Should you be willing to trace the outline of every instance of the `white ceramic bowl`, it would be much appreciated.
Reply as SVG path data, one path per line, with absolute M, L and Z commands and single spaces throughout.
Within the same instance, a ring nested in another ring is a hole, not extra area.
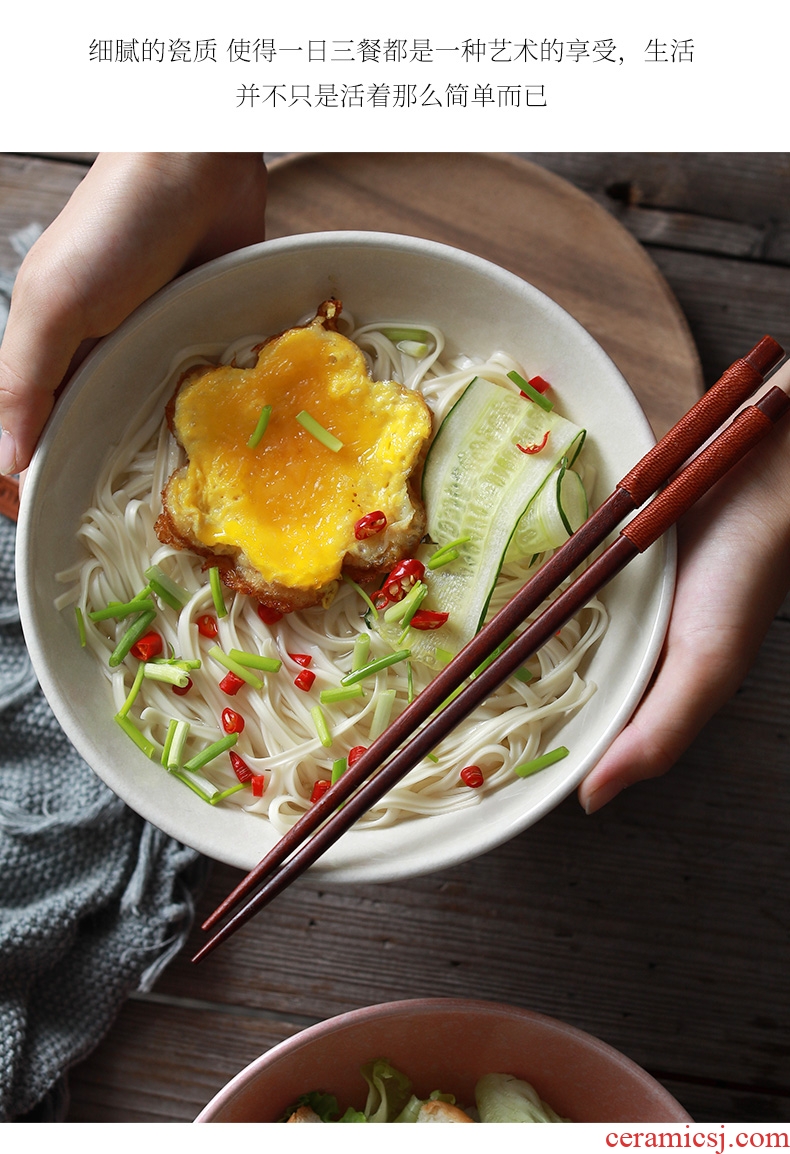
M 139 400 L 164 376 L 177 350 L 195 344 L 228 343 L 249 332 L 280 332 L 331 294 L 340 298 L 358 320 L 428 318 L 445 330 L 450 350 L 485 355 L 500 347 L 530 365 L 538 364 L 561 396 L 562 413 L 588 429 L 586 455 L 598 467 L 597 499 L 604 497 L 654 442 L 646 417 L 617 369 L 587 332 L 555 303 L 520 278 L 472 255 L 421 239 L 384 234 L 348 232 L 304 235 L 272 241 L 227 255 L 180 278 L 143 305 L 90 355 L 56 406 L 30 468 L 22 499 L 17 548 L 19 598 L 26 641 L 44 692 L 67 735 L 94 771 L 138 813 L 182 842 L 231 865 L 249 870 L 275 839 L 267 821 L 230 806 L 210 807 L 138 751 L 114 722 L 109 687 L 91 655 L 76 645 L 73 615 L 53 608 L 62 589 L 54 575 L 79 557 L 75 531 L 109 446 L 119 441 Z M 415 819 L 386 829 L 349 832 L 312 870 L 341 882 L 386 881 L 446 868 L 493 848 L 542 817 L 575 788 L 622 728 L 642 695 L 658 657 L 669 614 L 674 580 L 674 540 L 669 536 L 631 564 L 605 591 L 612 622 L 587 666 L 587 676 L 599 686 L 594 698 L 555 734 L 571 755 L 543 772 L 481 799 L 480 805 L 449 815 Z
M 434 1089 L 454 1094 L 460 1105 L 473 1105 L 476 1080 L 487 1073 L 508 1073 L 529 1082 L 558 1114 L 576 1123 L 691 1122 L 691 1118 L 667 1090 L 630 1059 L 603 1042 L 561 1021 L 518 1007 L 476 1000 L 435 998 L 399 1001 L 362 1008 L 317 1024 L 273 1047 L 235 1076 L 198 1115 L 195 1122 L 276 1122 L 293 1102 L 306 1092 L 319 1090 L 334 1094 L 342 1106 L 364 1107 L 367 1088 L 359 1068 L 367 1062 L 383 1057 L 408 1076 L 418 1097 L 427 1097 Z

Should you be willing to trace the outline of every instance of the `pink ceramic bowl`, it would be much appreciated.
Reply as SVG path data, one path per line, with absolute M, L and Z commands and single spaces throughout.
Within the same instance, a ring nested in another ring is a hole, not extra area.
M 230 1081 L 201 1112 L 195 1122 L 275 1122 L 292 1102 L 307 1091 L 322 1090 L 335 1094 L 342 1107 L 364 1105 L 367 1089 L 359 1070 L 364 1063 L 382 1057 L 411 1078 L 416 1095 L 424 1097 L 437 1088 L 455 1095 L 459 1103 L 473 1103 L 475 1082 L 485 1073 L 509 1073 L 528 1081 L 559 1114 L 576 1122 L 607 1123 L 688 1122 L 692 1120 L 678 1102 L 639 1066 L 603 1042 L 565 1023 L 521 1008 L 491 1002 L 440 998 L 398 1001 L 355 1010 L 312 1026 L 270 1049 Z

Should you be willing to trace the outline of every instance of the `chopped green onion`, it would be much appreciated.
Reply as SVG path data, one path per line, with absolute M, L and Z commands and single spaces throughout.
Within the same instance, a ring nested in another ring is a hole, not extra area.
M 320 742 L 323 747 L 328 748 L 332 745 L 332 736 L 325 717 L 320 705 L 315 705 L 311 710 L 311 716 Z
M 452 540 L 437 548 L 436 552 L 441 553 L 445 551 L 468 543 L 471 539 L 471 534 L 466 534 Z
M 436 646 L 435 653 L 437 661 L 439 661 L 442 667 L 446 666 L 448 664 L 453 660 L 454 654 L 444 648 Z
M 212 743 L 187 761 L 183 768 L 190 771 L 197 771 L 235 745 L 238 739 L 238 734 L 233 733 L 227 735 Z
M 276 658 L 272 658 L 233 648 L 229 652 L 229 657 L 246 668 L 253 668 L 268 672 L 278 672 L 282 665 L 282 661 Z
M 509 379 L 513 382 L 533 401 L 543 409 L 548 412 L 553 409 L 553 404 L 549 399 L 539 392 L 524 379 L 517 371 L 513 370 L 507 374 Z
M 131 688 L 123 704 L 118 712 L 119 716 L 126 717 L 133 703 L 137 696 L 143 680 L 144 672 L 144 663 L 140 662 L 138 666 Z
M 272 405 L 263 406 L 255 428 L 247 443 L 247 447 L 251 449 L 255 449 L 262 439 L 268 425 L 272 409 Z
M 460 554 L 459 550 L 455 548 L 439 551 L 433 555 L 429 561 L 427 566 L 429 570 L 434 570 L 444 566 L 450 563 L 458 558 Z
M 90 621 L 97 622 L 112 619 L 122 619 L 136 612 L 155 610 L 149 594 L 139 595 L 127 602 L 111 602 L 103 609 L 89 612 Z
M 388 623 L 398 622 L 408 614 L 410 620 L 417 608 L 428 592 L 428 586 L 418 580 L 407 595 L 400 601 L 388 607 L 384 613 L 384 621 Z
M 147 757 L 153 758 L 156 751 L 156 747 L 137 727 L 127 716 L 118 713 L 114 715 L 117 723 Z
M 341 685 L 351 685 L 377 673 L 381 670 L 406 659 L 410 656 L 410 649 L 404 649 L 374 660 L 358 670 L 353 670 L 341 678 Z
M 431 557 L 427 565 L 428 569 L 435 569 L 455 559 L 459 554 L 457 547 L 466 543 L 471 539 L 469 534 L 457 538 L 437 548 Z
M 399 351 L 407 355 L 418 359 L 423 357 L 429 352 L 429 347 L 427 343 L 404 339 L 397 342 L 396 347 Z
M 391 623 L 402 621 L 405 628 L 407 628 L 414 614 L 421 604 L 428 592 L 428 586 L 418 580 L 407 595 L 400 601 L 390 606 L 384 613 L 384 622 Z
M 185 688 L 189 682 L 189 677 L 185 671 L 172 664 L 168 663 L 145 662 L 141 663 L 145 677 L 163 683 L 174 685 L 180 688 Z
M 319 699 L 322 704 L 332 704 L 365 696 L 365 692 L 363 686 L 358 683 L 350 686 L 332 687 L 322 690 L 319 695 Z
M 382 734 L 389 724 L 396 694 L 394 689 L 382 691 L 377 701 L 370 729 L 370 740 L 373 741 Z
M 381 329 L 382 334 L 395 344 L 404 341 L 413 341 L 417 338 L 421 338 L 423 342 L 427 341 L 430 335 L 426 330 L 417 326 L 403 326 L 399 327 L 389 327 Z
M 225 603 L 220 573 L 218 566 L 212 566 L 209 572 L 211 593 L 215 608 L 218 617 L 221 618 L 227 615 L 227 609 Z
M 303 409 L 296 417 L 296 420 L 314 437 L 326 447 L 332 451 L 337 452 L 343 448 L 343 444 L 339 439 L 326 429 L 314 418 Z
M 172 666 L 185 672 L 193 671 L 200 668 L 202 663 L 200 659 L 187 659 L 183 658 L 158 656 L 150 659 L 149 664 L 164 665 Z
M 439 757 L 434 753 L 427 753 L 426 758 L 437 764 L 439 763 Z
M 368 659 L 370 647 L 370 633 L 360 633 L 355 640 L 352 659 L 352 671 L 356 671 L 364 666 Z
M 167 768 L 169 755 L 176 729 L 179 723 L 174 717 L 169 722 L 160 760 L 163 766 Z
M 81 647 L 85 647 L 87 643 L 86 630 L 83 612 L 80 606 L 75 606 L 75 613 L 77 624 L 79 638 Z
M 410 661 L 407 666 L 407 700 L 408 704 L 411 704 L 415 698 L 414 683 L 413 668 Z
M 533 679 L 533 675 L 527 668 L 523 667 L 516 670 L 512 676 L 523 683 L 528 683 Z
M 569 752 L 566 747 L 561 746 L 513 769 L 513 773 L 523 778 L 533 775 L 548 766 L 562 759 L 567 756 Z
M 182 768 L 184 749 L 190 729 L 190 723 L 185 720 L 177 720 L 173 735 L 168 750 L 168 754 L 165 764 L 168 771 Z
M 362 598 L 368 606 L 370 611 L 375 615 L 377 615 L 378 611 L 367 593 L 355 582 L 345 574 L 342 575 L 343 580 L 353 588 Z
M 343 774 L 347 768 L 347 759 L 343 757 L 335 760 L 332 767 L 330 783 L 333 785 Z
M 172 775 L 186 785 L 203 800 L 210 804 L 216 791 L 205 779 L 201 779 L 201 784 L 194 780 L 183 770 L 173 770 Z M 203 783 L 213 790 L 211 794 L 201 787 Z
M 115 667 L 121 664 L 128 654 L 133 645 L 146 633 L 156 616 L 156 609 L 151 609 L 143 612 L 135 619 L 122 636 L 109 658 L 109 666 Z
M 189 593 L 172 579 L 157 565 L 151 565 L 144 573 L 156 595 L 170 607 L 177 611 L 189 600 Z
M 212 646 L 208 651 L 209 655 L 215 659 L 220 665 L 234 673 L 254 689 L 261 689 L 263 686 L 263 681 L 252 673 L 242 664 L 238 661 L 224 653 L 219 646 Z
M 213 795 L 209 800 L 210 805 L 214 805 L 232 795 L 248 787 L 246 783 L 239 783 Z
M 423 585 L 421 595 L 414 600 L 407 608 L 401 622 L 403 629 L 400 641 L 402 643 L 409 630 L 412 619 L 418 610 L 428 591 L 427 586 Z

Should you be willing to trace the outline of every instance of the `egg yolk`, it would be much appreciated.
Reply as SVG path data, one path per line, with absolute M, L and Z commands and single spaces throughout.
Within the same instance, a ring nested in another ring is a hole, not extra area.
M 262 346 L 256 367 L 217 366 L 185 382 L 177 394 L 173 418 L 176 435 L 187 455 L 187 463 L 171 480 L 167 497 L 176 522 L 212 552 L 242 551 L 266 581 L 316 589 L 339 576 L 344 557 L 357 544 L 353 525 L 366 513 L 381 509 L 391 525 L 410 510 L 407 483 L 430 431 L 430 415 L 421 397 L 395 382 L 375 382 L 369 377 L 364 357 L 355 343 L 317 320 L 304 327 L 291 329 Z M 334 452 L 303 427 L 296 416 L 305 411 L 343 444 Z M 272 408 L 264 436 L 253 449 L 248 444 L 264 406 Z

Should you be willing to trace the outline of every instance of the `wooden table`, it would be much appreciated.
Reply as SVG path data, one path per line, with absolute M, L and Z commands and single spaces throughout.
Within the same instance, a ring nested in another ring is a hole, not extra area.
M 776 617 L 749 677 L 732 702 L 714 718 L 668 777 L 632 788 L 594 817 L 586 817 L 572 797 L 526 833 L 477 861 L 403 885 L 342 887 L 302 880 L 197 969 L 188 962 L 199 931 L 149 994 L 131 998 L 101 1046 L 71 1073 L 70 1121 L 189 1121 L 224 1082 L 259 1053 L 310 1023 L 361 1005 L 413 996 L 456 995 L 507 1001 L 564 1019 L 616 1046 L 659 1078 L 698 1121 L 787 1122 L 790 1118 L 790 919 L 788 915 L 790 800 L 790 628 L 787 607 Z M 644 246 L 680 303 L 700 358 L 706 385 L 766 331 L 790 348 L 790 155 L 598 154 L 528 156 L 586 192 Z M 30 222 L 48 223 L 82 177 L 87 158 L 0 156 L 0 265 L 10 267 L 9 235 Z M 207 913 L 238 879 L 237 871 L 217 865 L 197 913 Z

